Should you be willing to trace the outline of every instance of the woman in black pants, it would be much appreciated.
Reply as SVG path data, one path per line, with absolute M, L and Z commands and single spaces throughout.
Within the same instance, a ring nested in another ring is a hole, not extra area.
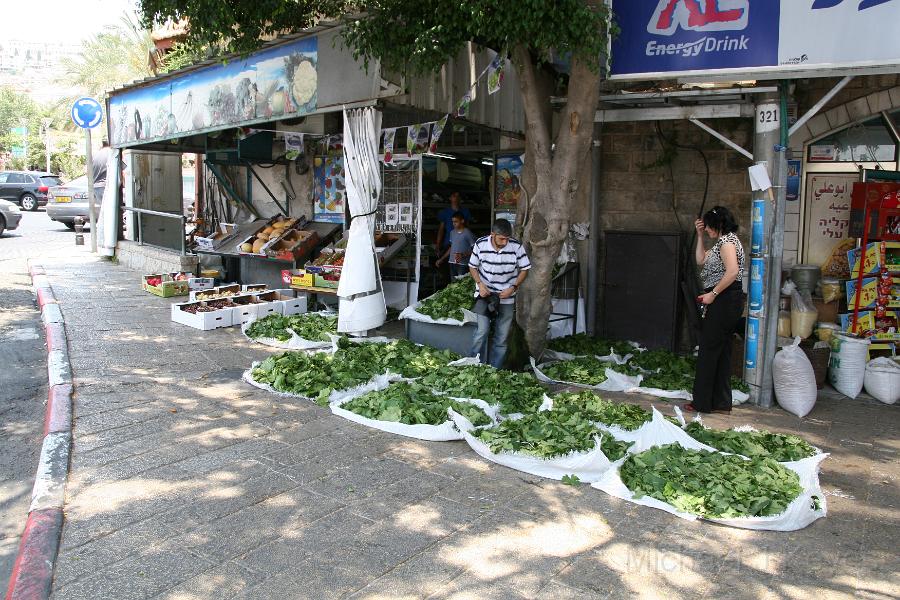
M 737 324 L 743 312 L 744 296 L 741 285 L 744 269 L 744 250 L 736 233 L 738 226 L 731 212 L 726 207 L 716 206 L 695 222 L 697 237 L 695 260 L 701 268 L 700 279 L 705 293 L 697 298 L 705 306 L 693 392 L 693 401 L 682 408 L 689 412 L 701 412 L 730 413 L 732 404 L 730 380 L 733 336 Z M 705 250 L 703 239 L 704 231 L 715 243 L 711 249 Z

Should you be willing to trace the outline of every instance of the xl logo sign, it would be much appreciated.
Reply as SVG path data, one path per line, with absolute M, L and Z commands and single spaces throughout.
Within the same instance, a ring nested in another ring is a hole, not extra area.
M 747 27 L 749 18 L 750 0 L 660 0 L 647 27 L 648 33 L 669 36 L 673 35 L 679 26 L 684 30 L 699 31 L 740 31 Z M 839 2 L 843 0 L 816 0 L 826 2 Z M 870 2 L 880 0 L 864 0 Z
M 812 10 L 825 9 L 831 8 L 843 3 L 846 0 L 815 0 L 812 6 Z M 860 11 L 880 5 L 892 1 L 890 0 L 861 0 L 858 9 Z

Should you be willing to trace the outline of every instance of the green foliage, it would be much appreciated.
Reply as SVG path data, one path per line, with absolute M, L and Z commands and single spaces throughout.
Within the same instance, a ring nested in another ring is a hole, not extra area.
M 321 19 L 338 19 L 344 22 L 343 39 L 355 56 L 368 64 L 379 60 L 385 69 L 415 73 L 435 72 L 471 40 L 499 51 L 521 45 L 528 47 L 537 59 L 548 60 L 551 49 L 561 56 L 573 54 L 599 67 L 599 59 L 607 50 L 606 26 L 608 11 L 604 3 L 581 0 L 559 0 L 552 2 L 497 0 L 457 3 L 440 0 L 380 0 L 365 2 L 349 0 L 322 0 L 303 2 L 292 0 L 235 0 L 225 3 L 208 0 L 139 0 L 143 25 L 147 28 L 170 19 L 177 21 L 186 18 L 190 24 L 187 44 L 194 48 L 221 45 L 229 51 L 245 53 L 256 49 L 266 37 L 309 27 Z
M 633 357 L 629 360 L 629 364 L 635 365 L 649 372 L 655 372 L 659 370 L 671 372 L 694 373 L 696 362 L 696 358 L 692 356 L 682 356 L 663 349 L 655 349 L 635 353 Z
M 604 371 L 611 364 L 597 360 L 594 356 L 582 356 L 574 359 L 554 362 L 542 367 L 542 372 L 548 377 L 556 381 L 589 385 L 599 385 L 608 379 Z
M 638 498 L 646 495 L 668 503 L 682 511 L 708 518 L 731 518 L 753 516 L 771 516 L 781 514 L 802 491 L 797 474 L 769 458 L 757 458 L 745 460 L 738 456 L 686 449 L 676 444 L 652 448 L 627 458 L 620 469 L 621 480 Z
M 736 390 L 749 394 L 750 390 L 750 386 L 745 382 L 741 379 L 733 376 L 730 379 L 730 385 L 731 389 Z
M 780 462 L 800 460 L 814 455 L 816 451 L 810 444 L 799 436 L 793 435 L 774 433 L 767 431 L 753 431 L 717 430 L 706 428 L 697 420 L 687 425 L 685 429 L 688 434 L 696 440 L 722 451 L 741 455 L 751 458 L 767 457 Z
M 471 276 L 467 275 L 464 277 L 451 283 L 446 287 L 423 301 L 416 310 L 420 313 L 435 319 L 451 318 L 461 321 L 464 317 L 463 309 L 471 310 L 474 304 L 475 283 Z
M 590 391 L 583 391 L 579 393 L 561 393 L 553 396 L 553 410 L 563 412 L 573 412 L 581 414 L 585 418 L 609 426 L 616 426 L 627 431 L 634 431 L 651 420 L 652 414 L 639 406 L 625 403 L 617 403 L 606 400 Z
M 334 355 L 336 360 L 357 365 L 362 369 L 368 369 L 375 375 L 388 371 L 407 377 L 420 377 L 437 370 L 454 360 L 458 360 L 460 356 L 448 350 L 440 350 L 426 346 L 419 346 L 405 339 L 401 339 L 386 343 L 356 343 L 343 338 L 339 342 L 339 349 Z
M 580 479 L 577 475 L 573 474 L 565 475 L 561 478 L 561 483 L 567 485 L 576 486 L 581 483 Z
M 601 449 L 612 462 L 623 457 L 630 444 L 614 440 L 611 436 L 602 432 L 593 423 L 576 413 L 552 410 L 529 414 L 515 420 L 506 420 L 493 427 L 472 432 L 472 435 L 484 442 L 494 453 L 509 452 L 516 452 L 546 459 L 567 455 L 574 452 L 588 452 L 596 447 L 595 438 L 601 437 Z
M 262 338 L 272 338 L 285 342 L 291 339 L 291 335 L 288 329 L 292 330 L 300 337 L 306 340 L 326 342 L 330 340 L 328 333 L 337 334 L 337 315 L 330 316 L 313 313 L 297 315 L 285 316 L 274 314 L 255 321 L 248 327 L 246 332 L 248 336 L 255 339 Z
M 480 408 L 470 403 L 455 401 L 446 396 L 437 395 L 429 388 L 418 383 L 396 382 L 391 384 L 384 390 L 368 392 L 342 405 L 342 408 L 371 419 L 414 425 L 420 424 L 439 425 L 449 420 L 447 409 L 450 408 L 465 417 L 475 426 L 489 425 L 491 421 L 487 414 Z
M 455 397 L 480 399 L 490 404 L 499 404 L 503 414 L 534 412 L 539 408 L 542 402 L 545 389 L 538 381 L 529 374 L 498 370 L 486 365 L 470 365 L 457 367 L 446 366 L 426 374 L 421 381 L 427 386 Z
M 549 340 L 547 345 L 549 349 L 578 356 L 608 356 L 611 350 L 621 356 L 631 353 L 636 353 L 634 346 L 629 342 L 625 341 L 611 340 L 590 336 L 584 333 L 580 333 Z
M 276 356 L 269 357 L 252 370 L 251 375 L 256 382 L 270 385 L 279 391 L 314 399 L 321 404 L 325 404 L 332 391 L 353 387 L 365 383 L 376 374 L 371 365 L 364 365 L 338 360 L 334 356 L 322 353 L 312 354 L 301 352 L 286 352 Z

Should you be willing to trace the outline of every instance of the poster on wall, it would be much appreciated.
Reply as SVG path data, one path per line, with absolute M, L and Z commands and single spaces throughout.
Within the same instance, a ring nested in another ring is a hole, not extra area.
M 799 199 L 800 189 L 800 181 L 802 165 L 802 160 L 787 160 L 787 167 L 786 192 L 786 201 L 795 201 Z
M 495 210 L 498 218 L 503 218 L 500 213 L 508 213 L 515 214 L 522 192 L 520 181 L 522 172 L 524 154 L 495 154 L 494 202 Z
M 318 95 L 318 46 L 316 37 L 310 37 L 262 51 L 245 58 L 217 64 L 145 86 L 111 94 L 109 101 L 109 132 L 111 145 L 121 147 L 149 141 L 177 138 L 231 126 L 237 127 L 310 113 L 316 110 Z
M 345 206 L 346 194 L 345 177 L 343 165 L 343 155 L 335 156 L 319 156 L 314 159 L 315 200 L 313 220 L 320 222 L 343 223 L 345 219 Z
M 857 174 L 816 174 L 807 176 L 806 197 L 805 258 L 803 262 L 820 266 L 828 260 L 836 244 L 848 237 L 851 207 L 851 194 L 853 183 L 859 179 Z

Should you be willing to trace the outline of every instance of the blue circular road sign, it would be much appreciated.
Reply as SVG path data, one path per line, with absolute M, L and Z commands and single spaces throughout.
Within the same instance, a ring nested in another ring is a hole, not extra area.
M 91 129 L 99 125 L 102 119 L 102 108 L 99 102 L 92 98 L 84 97 L 75 101 L 71 113 L 73 122 L 79 127 L 85 129 Z

